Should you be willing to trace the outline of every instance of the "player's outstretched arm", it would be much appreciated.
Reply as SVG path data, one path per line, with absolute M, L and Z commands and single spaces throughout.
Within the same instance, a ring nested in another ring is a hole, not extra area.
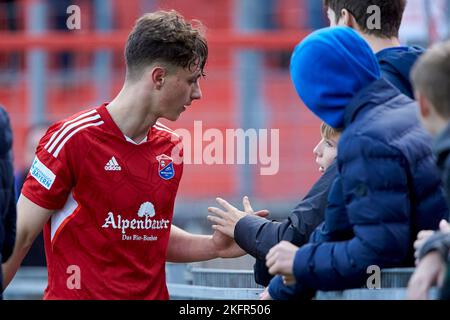
M 189 233 L 173 225 L 172 224 L 167 255 L 167 260 L 171 262 L 184 263 L 202 261 L 218 258 L 229 258 L 238 257 L 244 255 L 245 251 L 238 246 L 233 239 L 217 231 L 212 235 L 198 235 Z
M 41 207 L 33 203 L 22 194 L 21 193 L 17 206 L 17 223 L 16 240 L 13 253 L 7 261 L 2 265 L 3 275 L 3 287 L 6 288 L 18 270 L 22 261 L 26 255 L 35 239 L 43 228 L 43 227 L 50 217 L 53 211 Z

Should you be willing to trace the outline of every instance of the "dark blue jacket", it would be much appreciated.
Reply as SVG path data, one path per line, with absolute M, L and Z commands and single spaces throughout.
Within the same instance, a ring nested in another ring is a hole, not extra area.
M 410 73 L 413 66 L 420 56 L 425 50 L 422 48 L 414 46 L 411 47 L 401 46 L 399 47 L 394 47 L 385 49 L 378 52 L 376 56 L 379 63 L 382 76 L 390 82 L 404 94 L 414 99 L 414 94 L 410 79 Z
M 436 162 L 438 166 L 441 171 L 441 176 L 444 186 L 447 202 L 450 206 L 450 123 L 436 138 L 433 145 L 433 151 L 437 158 Z
M 14 181 L 12 161 L 12 134 L 8 116 L 5 110 L 0 107 L 0 260 L 3 264 L 10 256 L 14 247 L 16 230 L 16 211 L 14 187 Z M 2 278 L 1 267 L 0 270 L 0 293 L 2 286 Z
M 313 186 L 307 194 L 302 200 L 292 211 L 288 218 L 281 222 L 272 221 L 253 215 L 248 215 L 239 220 L 235 228 L 234 236 L 237 244 L 249 254 L 256 258 L 256 262 L 254 268 L 255 281 L 259 284 L 267 286 L 272 277 L 268 272 L 265 262 L 265 258 L 269 250 L 275 245 L 283 240 L 288 241 L 298 246 L 301 246 L 307 243 L 311 234 L 315 229 L 324 219 L 324 215 L 327 204 L 328 195 L 331 185 L 337 174 L 337 165 L 335 160 L 332 164 Z
M 448 210 L 443 194 L 438 170 L 435 165 L 431 149 L 431 138 L 420 125 L 417 115 L 418 110 L 416 103 L 401 93 L 386 81 L 382 79 L 374 82 L 359 92 L 345 109 L 345 127 L 338 146 L 338 176 L 334 182 L 330 192 L 329 205 L 326 211 L 324 225 L 316 230 L 311 237 L 314 242 L 303 246 L 296 253 L 294 264 L 294 273 L 299 285 L 297 290 L 311 289 L 318 290 L 337 290 L 364 286 L 368 276 L 366 272 L 368 266 L 376 265 L 382 268 L 412 266 L 414 261 L 413 254 L 413 244 L 418 231 L 426 229 L 437 229 L 440 220 L 448 215 Z M 280 298 L 280 282 L 273 279 L 268 292 L 275 298 Z

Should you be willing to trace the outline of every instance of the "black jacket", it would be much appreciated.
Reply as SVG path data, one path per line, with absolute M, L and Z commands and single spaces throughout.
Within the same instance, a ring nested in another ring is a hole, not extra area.
M 267 286 L 272 276 L 268 273 L 265 263 L 265 257 L 270 249 L 282 240 L 288 241 L 298 246 L 301 246 L 308 242 L 310 235 L 314 230 L 324 219 L 324 214 L 327 203 L 327 199 L 330 187 L 337 174 L 337 167 L 335 161 L 314 185 L 308 193 L 298 205 L 294 208 L 289 217 L 282 222 L 270 221 L 266 219 L 251 215 L 249 215 L 239 220 L 236 226 L 234 234 L 235 239 L 239 246 L 257 259 L 254 267 L 255 277 L 255 281 L 259 284 Z
M 3 264 L 10 256 L 14 247 L 16 230 L 16 211 L 14 187 L 14 181 L 12 159 L 12 134 L 8 116 L 5 110 L 0 107 L 0 260 Z M 2 280 L 1 267 L 0 270 L 0 293 L 2 286 Z

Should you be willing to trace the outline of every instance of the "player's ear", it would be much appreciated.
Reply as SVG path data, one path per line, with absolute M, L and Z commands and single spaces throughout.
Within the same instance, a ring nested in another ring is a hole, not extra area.
M 418 91 L 416 91 L 415 94 L 415 96 L 419 105 L 419 108 L 421 117 L 425 119 L 428 118 L 432 110 L 431 111 L 431 106 L 427 98 L 422 94 Z
M 338 24 L 352 28 L 354 28 L 358 25 L 356 25 L 356 21 L 353 15 L 346 9 L 342 9 L 340 13 L 340 16 L 338 20 L 341 23 L 338 23 Z
M 167 75 L 167 71 L 164 67 L 156 66 L 158 67 L 154 67 L 151 72 L 151 80 L 156 89 L 159 90 L 161 89 L 164 83 L 166 75 Z

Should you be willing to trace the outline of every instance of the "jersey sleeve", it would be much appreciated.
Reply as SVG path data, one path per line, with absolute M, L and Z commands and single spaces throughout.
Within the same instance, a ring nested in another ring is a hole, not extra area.
M 50 128 L 40 141 L 36 150 L 36 154 L 22 189 L 22 194 L 34 203 L 44 208 L 51 210 L 61 209 L 64 205 L 74 185 L 73 170 L 73 161 L 70 156 L 77 153 L 75 149 L 71 154 L 70 149 L 71 144 L 67 143 L 62 146 L 60 141 L 58 141 L 58 133 L 62 124 L 56 124 Z

